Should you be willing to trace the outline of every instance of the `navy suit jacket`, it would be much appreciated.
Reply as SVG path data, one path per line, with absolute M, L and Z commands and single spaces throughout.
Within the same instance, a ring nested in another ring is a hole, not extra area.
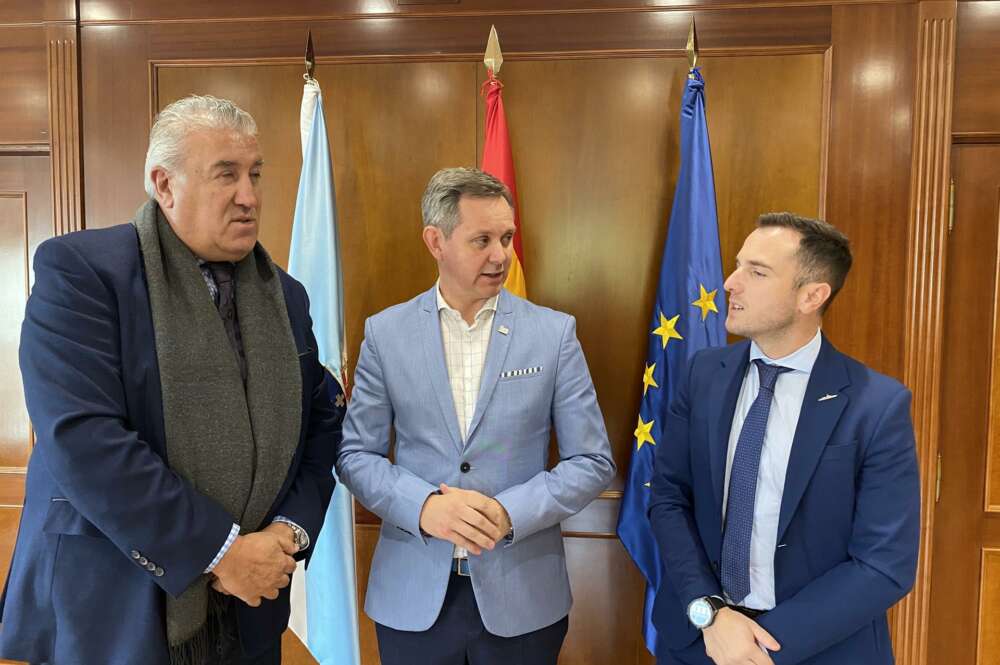
M 825 338 L 811 374 L 792 446 L 779 517 L 775 566 L 776 608 L 756 619 L 783 647 L 771 655 L 776 665 L 884 665 L 894 663 L 885 611 L 909 591 L 914 580 L 919 542 L 919 479 L 910 411 L 910 393 L 903 385 L 838 352 Z M 665 567 L 665 577 L 654 603 L 653 618 L 659 634 L 658 657 L 668 662 L 711 663 L 695 642 L 701 635 L 686 619 L 686 605 L 698 597 L 721 594 L 719 572 L 722 538 L 722 503 L 728 441 L 737 399 L 749 362 L 749 341 L 705 350 L 695 355 L 666 416 L 664 441 L 657 442 L 649 517 Z
M 199 576 L 221 548 L 235 520 L 218 504 L 168 467 L 155 339 L 141 253 L 135 228 L 128 224 L 64 235 L 41 244 L 34 257 L 35 282 L 22 327 L 20 361 L 28 409 L 37 439 L 27 471 L 25 505 L 2 604 L 0 657 L 65 665 L 166 665 L 164 594 L 179 595 Z M 303 389 L 301 436 L 287 477 L 264 525 L 278 513 L 302 526 L 315 544 L 334 485 L 332 471 L 343 411 L 334 408 L 327 393 L 326 375 L 317 357 L 305 289 L 279 269 L 293 337 L 299 352 Z M 253 609 L 238 601 L 238 617 L 244 648 L 252 654 L 274 644 L 288 624 L 289 604 L 287 587 L 278 598 Z M 142 561 L 152 562 L 162 571 L 150 572 Z

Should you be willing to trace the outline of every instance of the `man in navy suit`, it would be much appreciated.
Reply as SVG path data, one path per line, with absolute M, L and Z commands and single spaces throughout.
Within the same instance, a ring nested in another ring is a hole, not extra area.
M 908 592 L 914 581 L 919 541 L 919 482 L 908 389 L 837 351 L 820 331 L 823 313 L 843 284 L 852 262 L 848 239 L 828 223 L 784 213 L 762 215 L 737 256 L 736 267 L 724 285 L 729 295 L 727 331 L 749 339 L 727 347 L 706 349 L 693 358 L 663 424 L 667 439 L 657 447 L 649 515 L 666 571 L 655 601 L 653 619 L 659 633 L 658 663 L 696 665 L 888 665 L 894 662 L 885 611 Z
M 331 473 L 344 410 L 333 407 L 331 380 L 318 362 L 305 289 L 275 265 L 258 243 L 261 161 L 253 118 L 227 100 L 191 96 L 165 108 L 152 128 L 145 172 L 148 200 L 131 224 L 70 234 L 42 243 L 34 258 L 35 281 L 22 329 L 20 360 L 27 405 L 38 438 L 27 472 L 25 506 L 2 605 L 0 657 L 61 665 L 277 664 L 289 612 L 288 586 L 296 558 L 308 557 L 335 485 Z

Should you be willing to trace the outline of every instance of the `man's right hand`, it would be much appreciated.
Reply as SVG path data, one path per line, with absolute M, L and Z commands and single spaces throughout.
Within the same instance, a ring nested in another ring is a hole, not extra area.
M 280 589 L 289 585 L 291 573 L 297 568 L 293 556 L 295 545 L 271 532 L 259 532 L 237 537 L 212 572 L 218 578 L 212 586 L 222 592 L 236 596 L 252 607 L 260 606 L 261 598 L 276 599 Z
M 487 516 L 492 508 L 490 498 L 476 491 L 451 488 L 442 483 L 441 488 L 442 494 L 432 494 L 425 502 L 420 515 L 419 523 L 422 530 L 431 536 L 445 540 L 465 549 L 475 555 L 480 555 L 484 549 L 492 550 L 505 534 L 501 529 L 501 525 L 493 523 Z
M 780 648 L 779 643 L 765 630 L 753 620 L 729 608 L 723 608 L 717 614 L 712 624 L 702 631 L 707 654 L 716 665 L 745 665 L 749 663 L 756 665 L 773 665 L 773 661 L 764 649 L 777 652 Z

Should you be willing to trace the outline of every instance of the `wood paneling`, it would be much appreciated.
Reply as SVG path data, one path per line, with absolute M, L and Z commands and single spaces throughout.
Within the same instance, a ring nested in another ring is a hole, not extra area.
M 981 545 L 1000 545 L 1000 515 L 984 516 L 986 445 L 989 419 L 990 365 L 995 303 L 998 299 L 995 280 L 1000 209 L 1000 175 L 995 166 L 1000 163 L 1000 146 L 961 146 L 953 149 L 951 167 L 956 184 L 954 226 L 948 240 L 947 275 L 943 300 L 945 332 L 949 341 L 944 347 L 941 377 L 940 423 L 941 485 L 933 533 L 933 551 L 927 662 L 933 664 L 974 665 L 975 653 Z
M 33 256 L 38 244 L 53 235 L 51 188 L 50 159 L 48 155 L 9 155 L 0 157 L 0 191 L 26 192 L 29 225 L 28 234 L 28 257 Z
M 959 3 L 956 61 L 954 121 L 952 129 L 956 132 L 1000 132 L 1000 47 L 1000 1 L 981 1 L 976 2 Z
M 559 660 L 560 665 L 602 665 L 631 663 L 652 665 L 654 661 L 645 650 L 641 633 L 644 581 L 618 540 L 586 538 L 565 538 L 568 569 L 574 603 L 569 619 L 569 629 Z
M 47 98 L 48 84 L 46 64 L 46 47 L 45 28 L 38 26 L 0 27 L 0 69 L 4 73 L 0 77 L 0 144 L 11 144 L 16 145 L 48 143 L 47 110 Z
M 51 139 L 52 175 L 52 198 L 54 205 L 54 227 L 57 235 L 82 229 L 82 217 L 78 64 L 76 27 L 55 26 L 48 29 L 49 126 L 49 135 Z
M 11 1 L 0 4 L 0 24 L 12 24 L 37 23 L 59 21 L 74 21 L 76 17 L 76 4 L 74 0 L 33 0 L 29 2 L 23 1 Z
M 902 378 L 913 393 L 913 417 L 918 457 L 923 467 L 921 490 L 922 505 L 921 544 L 916 583 L 913 590 L 895 609 L 893 638 L 898 660 L 903 665 L 923 665 L 926 661 L 927 622 L 929 617 L 931 548 L 934 522 L 936 478 L 930 471 L 935 468 L 938 451 L 941 354 L 944 327 L 943 304 L 947 231 L 949 220 L 950 137 L 954 64 L 955 2 L 923 2 L 919 4 L 916 92 L 914 114 L 913 164 L 911 170 L 907 281 L 908 317 L 904 346 L 905 373 Z
M 880 370 L 898 378 L 903 376 L 903 335 L 906 301 L 906 251 L 908 218 L 916 16 L 914 6 L 834 6 L 831 117 L 826 219 L 851 237 L 854 265 L 845 286 L 825 318 L 824 331 L 839 349 Z
M 406 2 L 394 0 L 302 0 L 294 3 L 276 4 L 267 0 L 245 0 L 239 3 L 203 3 L 196 0 L 181 0 L 171 3 L 163 3 L 152 0 L 81 0 L 81 23 L 177 21 L 221 21 L 295 19 L 302 20 L 345 19 L 375 19 L 386 16 L 405 16 L 409 17 L 483 15 L 501 16 L 513 14 L 541 15 L 559 13 L 622 13 L 673 12 L 705 8 L 719 9 L 768 8 L 791 11 L 816 5 L 815 0 L 709 0 L 672 2 L 668 5 L 660 0 L 550 0 L 541 4 L 535 0 L 443 0 L 436 2 L 427 0 Z M 896 2 L 904 0 L 833 0 L 830 4 Z
M 980 612 L 978 630 L 978 644 L 977 665 L 988 665 L 1000 661 L 1000 549 L 994 548 L 984 548 L 982 552 L 982 581 L 980 589 Z
M 317 665 L 317 662 L 308 649 L 291 629 L 287 629 L 282 636 L 282 654 L 281 661 L 282 665 Z
M 143 199 L 134 182 L 142 167 L 142 150 L 148 134 L 148 117 L 139 111 L 148 105 L 148 61 L 204 60 L 242 58 L 249 64 L 271 58 L 290 58 L 289 62 L 301 63 L 307 27 L 313 31 L 317 55 L 322 58 L 376 57 L 479 60 L 491 22 L 497 22 L 506 54 L 512 58 L 543 57 L 548 53 L 582 56 L 595 49 L 607 55 L 679 55 L 685 43 L 691 12 L 629 12 L 607 14 L 517 15 L 500 17 L 378 18 L 358 20 L 207 22 L 172 24 L 86 25 L 81 29 L 83 88 L 84 172 L 101 175 L 85 181 L 88 226 L 105 226 L 127 220 Z M 704 54 L 727 49 L 752 49 L 761 52 L 778 47 L 793 50 L 821 50 L 830 44 L 830 7 L 802 6 L 789 9 L 771 9 L 698 12 L 699 35 Z M 127 8 L 126 18 L 156 6 L 150 2 L 131 2 L 126 4 L 88 3 L 81 11 Z
M 20 329 L 28 288 L 28 217 L 26 192 L 0 192 L 0 274 L 4 275 L 4 287 L 0 292 L 0 375 L 5 378 L 0 384 L 0 468 L 25 467 L 30 452 L 31 440 L 18 363 L 18 346 Z

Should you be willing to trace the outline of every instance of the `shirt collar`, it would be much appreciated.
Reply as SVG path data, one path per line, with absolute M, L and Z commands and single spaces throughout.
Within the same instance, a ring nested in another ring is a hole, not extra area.
M 478 319 L 486 312 L 496 312 L 500 294 L 497 295 L 487 300 L 475 315 L 474 320 Z M 443 296 L 440 289 L 440 281 L 438 280 L 435 285 L 435 289 L 438 311 L 446 310 L 460 314 L 457 310 L 448 305 Z
M 787 367 L 793 370 L 810 374 L 821 349 L 822 341 L 821 331 L 819 329 L 809 342 L 790 354 L 778 359 L 772 359 L 765 355 L 756 342 L 751 341 L 750 352 L 750 361 L 752 362 L 757 359 L 762 359 L 767 363 Z

